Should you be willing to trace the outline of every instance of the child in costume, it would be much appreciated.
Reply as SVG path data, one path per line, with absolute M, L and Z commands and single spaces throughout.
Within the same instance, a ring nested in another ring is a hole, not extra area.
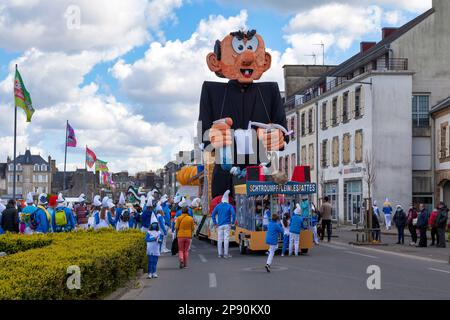
M 157 270 L 157 265 L 160 254 L 160 246 L 162 242 L 163 236 L 159 229 L 159 224 L 155 215 L 153 213 L 151 219 L 151 223 L 149 229 L 146 233 L 146 237 L 145 240 L 147 244 L 148 268 L 148 279 L 159 277 L 156 272 Z

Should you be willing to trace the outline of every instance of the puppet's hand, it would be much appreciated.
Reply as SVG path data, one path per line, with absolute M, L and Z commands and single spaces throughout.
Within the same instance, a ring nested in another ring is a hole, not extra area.
M 257 133 L 258 139 L 262 140 L 263 143 L 267 151 L 278 151 L 282 149 L 284 145 L 285 141 L 284 140 L 284 135 L 282 131 L 278 129 L 275 129 L 268 132 L 264 129 L 260 128 L 257 131 Z
M 233 120 L 230 118 L 226 118 L 221 122 L 217 123 L 212 126 L 209 132 L 209 135 L 211 143 L 215 148 L 220 148 L 226 146 L 228 146 L 232 144 L 232 140 L 231 127 L 233 124 Z

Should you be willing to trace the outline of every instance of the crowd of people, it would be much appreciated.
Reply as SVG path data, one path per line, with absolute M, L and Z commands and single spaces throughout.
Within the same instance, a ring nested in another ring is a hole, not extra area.
M 446 232 L 448 220 L 448 214 L 449 210 L 445 203 L 441 201 L 435 209 L 430 213 L 424 204 L 419 204 L 418 210 L 415 205 L 411 205 L 407 213 L 406 213 L 401 205 L 397 205 L 394 213 L 390 202 L 387 198 L 381 211 L 380 211 L 375 200 L 373 205 L 372 228 L 377 230 L 373 232 L 373 238 L 376 242 L 380 239 L 381 221 L 384 215 L 385 228 L 390 231 L 393 222 L 397 229 L 398 239 L 397 244 L 405 245 L 405 229 L 407 228 L 411 237 L 411 241 L 408 245 L 420 247 L 428 247 L 428 230 L 431 234 L 431 242 L 430 246 L 435 246 L 441 248 L 446 248 Z

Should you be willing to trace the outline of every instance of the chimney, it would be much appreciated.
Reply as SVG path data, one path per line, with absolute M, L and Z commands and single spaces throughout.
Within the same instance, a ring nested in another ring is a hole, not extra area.
M 367 51 L 376 45 L 376 42 L 361 42 L 360 45 L 360 52 L 362 53 Z
M 388 37 L 394 33 L 399 29 L 397 28 L 389 27 L 385 27 L 383 28 L 382 29 L 382 39 L 384 39 Z

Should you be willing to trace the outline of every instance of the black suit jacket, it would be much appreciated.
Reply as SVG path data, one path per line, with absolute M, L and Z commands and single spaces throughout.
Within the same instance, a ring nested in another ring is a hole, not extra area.
M 233 124 L 232 129 L 247 129 L 249 121 L 265 123 L 273 123 L 281 125 L 286 128 L 286 117 L 284 108 L 278 85 L 276 82 L 269 82 L 253 83 L 249 85 L 242 85 L 234 80 L 232 80 L 227 83 L 213 82 L 204 82 L 202 89 L 200 104 L 199 121 L 201 121 L 203 140 L 205 146 L 209 145 L 209 138 L 205 136 L 205 132 L 212 127 L 214 121 L 224 118 L 229 117 L 233 119 Z M 268 161 L 267 157 L 259 157 L 267 154 L 266 149 L 260 150 L 263 146 L 260 142 L 258 146 L 254 146 L 254 151 L 258 152 L 257 163 L 251 163 L 248 156 L 245 165 L 253 165 Z M 236 148 L 234 148 L 235 159 L 236 161 Z M 284 139 L 288 142 L 288 136 Z

